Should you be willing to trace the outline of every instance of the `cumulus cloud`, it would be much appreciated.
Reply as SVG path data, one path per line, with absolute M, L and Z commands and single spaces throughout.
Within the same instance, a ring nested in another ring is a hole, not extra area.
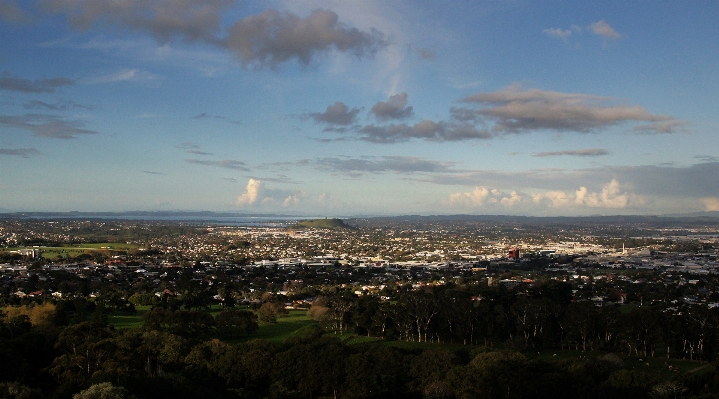
M 719 197 L 708 197 L 706 198 L 702 198 L 701 201 L 704 205 L 706 211 L 719 211 Z
M 244 162 L 235 160 L 225 160 L 213 161 L 209 160 L 189 159 L 185 159 L 186 164 L 187 163 L 206 166 L 214 166 L 227 169 L 246 171 L 250 170 Z
M 257 179 L 251 178 L 247 184 L 244 192 L 237 197 L 237 204 L 241 206 L 257 206 L 264 205 L 279 204 L 283 207 L 292 207 L 300 204 L 307 194 L 298 190 L 291 191 L 267 189 L 263 181 Z
M 597 193 L 598 192 L 589 193 L 586 187 L 580 187 L 580 189 L 575 192 L 574 201 L 576 205 L 585 205 L 589 207 L 620 208 L 624 208 L 628 206 L 630 202 L 630 194 L 626 192 L 621 192 L 619 183 L 615 178 L 611 182 L 603 186 L 601 192 Z
M 26 114 L 17 116 L 6 116 L 0 115 L 0 126 L 23 130 L 30 132 L 35 136 L 48 138 L 67 139 L 76 138 L 81 135 L 93 134 L 97 134 L 97 131 L 84 128 L 84 122 L 76 120 L 67 120 L 56 116 L 39 114 Z
M 565 93 L 532 89 L 525 89 L 516 84 L 494 92 L 479 93 L 466 97 L 462 101 L 466 103 L 476 104 L 481 107 L 473 110 L 477 115 L 494 122 L 493 133 L 521 133 L 546 130 L 562 132 L 591 132 L 625 123 L 640 122 L 651 122 L 643 127 L 647 131 L 674 133 L 682 123 L 670 116 L 653 114 L 644 108 L 637 105 L 631 106 L 622 104 L 616 99 L 584 94 Z
M 606 39 L 614 40 L 618 39 L 622 36 L 604 20 L 601 20 L 591 24 L 589 27 L 594 34 L 601 36 Z
M 329 105 L 324 113 L 312 113 L 308 115 L 316 122 L 332 125 L 348 126 L 355 122 L 357 115 L 362 109 L 354 107 L 351 109 L 341 101 L 339 101 L 332 105 Z
M 261 180 L 249 179 L 248 183 L 246 187 L 245 192 L 238 196 L 237 201 L 238 205 L 251 205 L 257 203 L 263 199 L 264 188 L 264 184 Z
M 525 194 L 515 191 L 508 193 L 496 189 L 492 189 L 485 186 L 479 186 L 468 192 L 452 193 L 449 197 L 449 204 L 466 207 L 500 207 L 511 208 L 521 204 L 555 208 L 596 208 L 623 209 L 635 204 L 643 204 L 643 200 L 640 196 L 621 190 L 618 180 L 613 180 L 603 186 L 600 192 L 589 192 L 587 188 L 583 186 L 573 193 L 560 190 L 552 190 Z
M 352 53 L 358 57 L 373 56 L 385 43 L 383 35 L 375 30 L 364 32 L 357 29 L 348 27 L 338 21 L 338 15 L 331 11 L 316 9 L 307 17 L 303 18 L 291 13 L 269 9 L 257 15 L 249 16 L 233 24 L 228 31 L 228 37 L 224 42 L 229 50 L 233 51 L 243 64 L 258 67 L 275 67 L 281 63 L 294 59 L 307 66 L 316 54 L 323 53 L 333 50 Z
M 223 29 L 222 22 L 226 10 L 236 2 L 232 0 L 123 0 L 40 0 L 40 7 L 48 13 L 65 15 L 72 26 L 78 29 L 85 29 L 98 24 L 114 24 L 128 29 L 148 32 L 161 44 L 175 40 L 206 43 L 232 52 L 243 65 L 256 68 L 275 67 L 284 62 L 295 60 L 304 65 L 309 65 L 316 55 L 333 51 L 352 53 L 358 57 L 372 56 L 386 44 L 382 33 L 375 30 L 366 32 L 342 24 L 335 12 L 317 9 L 305 18 L 289 12 L 283 12 L 272 9 L 230 23 L 227 29 Z
M 370 111 L 379 121 L 384 121 L 400 119 L 404 119 L 412 115 L 413 111 L 413 107 L 407 105 L 407 93 L 403 91 L 403 93 L 390 96 L 386 102 L 379 101 L 372 107 Z
M 20 148 L 14 149 L 0 148 L 0 155 L 17 156 L 24 158 L 29 158 L 32 156 L 37 156 L 42 154 L 35 148 Z
M 570 199 L 566 193 L 562 191 L 555 190 L 542 193 L 538 193 L 532 194 L 532 198 L 534 202 L 538 204 L 548 201 L 553 207 L 558 208 L 563 207 L 570 203 Z
M 8 72 L 3 72 L 0 76 L 0 90 L 13 91 L 25 93 L 52 93 L 57 89 L 64 86 L 69 86 L 75 84 L 76 80 L 62 77 L 58 77 L 34 80 L 19 78 L 14 76 Z
M 588 148 L 590 149 L 568 150 L 558 151 L 542 152 L 531 155 L 534 157 L 565 156 L 566 155 L 569 156 L 591 157 L 607 155 L 610 153 L 606 149 L 594 148 Z
M 468 207 L 477 207 L 487 205 L 501 205 L 505 207 L 512 207 L 524 201 L 525 197 L 516 191 L 513 191 L 508 194 L 496 189 L 492 189 L 482 186 L 473 188 L 475 189 L 471 191 L 462 193 L 454 193 L 449 196 L 449 200 L 450 204 Z
M 473 191 L 469 192 L 461 193 L 454 193 L 450 195 L 449 199 L 450 203 L 457 204 L 483 205 L 490 194 L 490 190 L 485 187 L 476 187 Z
M 450 162 L 441 162 L 428 160 L 418 157 L 396 156 L 384 156 L 380 157 L 352 158 L 340 159 L 342 158 L 322 158 L 314 161 L 318 168 L 327 171 L 341 173 L 380 173 L 385 172 L 408 173 L 444 173 L 450 171 L 454 164 Z

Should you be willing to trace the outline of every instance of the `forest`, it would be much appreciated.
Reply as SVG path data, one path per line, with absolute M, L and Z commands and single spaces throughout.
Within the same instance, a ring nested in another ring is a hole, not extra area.
M 316 297 L 307 313 L 315 322 L 282 342 L 253 338 L 260 325 L 282 322 L 285 298 L 268 294 L 254 309 L 229 306 L 211 313 L 200 303 L 165 296 L 143 314 L 141 327 L 117 329 L 109 320 L 112 314 L 137 311 L 133 307 L 80 298 L 30 303 L 5 308 L 0 326 L 0 398 L 333 398 L 545 398 L 716 397 L 719 393 L 719 373 L 714 363 L 719 351 L 719 310 L 696 306 L 676 308 L 665 306 L 596 306 L 588 301 L 572 301 L 571 285 L 549 279 L 526 290 L 511 290 L 501 287 L 449 284 L 400 293 L 397 300 L 384 301 L 374 297 L 359 297 L 341 288 Z

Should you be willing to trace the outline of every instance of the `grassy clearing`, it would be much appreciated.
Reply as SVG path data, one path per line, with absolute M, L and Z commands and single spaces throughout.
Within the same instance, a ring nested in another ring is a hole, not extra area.
M 106 242 L 108 243 L 103 243 L 81 244 L 73 245 L 72 247 L 84 249 L 104 250 L 119 251 L 127 251 L 139 248 L 134 244 L 120 243 L 118 242 L 114 243 Z
M 70 256 L 73 257 L 84 254 L 92 254 L 93 252 L 102 251 L 111 254 L 124 253 L 138 248 L 138 246 L 134 244 L 120 243 L 93 243 L 91 244 L 79 244 L 56 247 L 41 246 L 37 247 L 16 247 L 3 249 L 3 251 L 16 251 L 24 249 L 36 249 L 40 251 L 43 258 L 50 259 L 55 259 L 62 255 L 64 257 Z
M 252 339 L 264 339 L 270 341 L 279 343 L 283 342 L 288 338 L 295 335 L 301 335 L 311 329 L 318 323 L 310 318 L 305 310 L 290 310 L 289 315 L 284 316 L 277 318 L 277 323 L 271 324 L 259 322 L 259 331 L 246 339 L 236 341 L 241 342 Z M 143 316 L 150 308 L 150 306 L 136 306 L 137 313 L 132 315 L 120 314 L 114 314 L 108 317 L 110 324 L 114 325 L 116 329 L 139 328 L 143 326 Z M 213 305 L 209 311 L 215 317 L 221 310 L 218 305 Z
M 113 314 L 108 317 L 108 322 L 112 325 L 117 329 L 138 328 L 143 327 L 143 316 L 149 309 L 150 311 L 150 306 L 136 306 L 137 311 L 134 315 L 120 314 Z
M 260 322 L 259 331 L 250 338 L 253 339 L 264 339 L 270 341 L 279 343 L 294 335 L 302 335 L 303 330 L 307 331 L 318 323 L 313 320 L 307 315 L 307 311 L 303 310 L 290 310 L 289 315 L 277 318 L 277 323 L 270 324 Z

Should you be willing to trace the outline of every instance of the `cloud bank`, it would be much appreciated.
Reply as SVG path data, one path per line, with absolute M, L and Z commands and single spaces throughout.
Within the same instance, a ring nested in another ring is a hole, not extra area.
M 573 192 L 558 190 L 530 193 L 522 193 L 515 191 L 507 193 L 495 188 L 492 189 L 484 186 L 479 186 L 469 192 L 452 193 L 449 197 L 449 205 L 467 208 L 496 207 L 510 208 L 521 205 L 526 209 L 533 207 L 562 209 L 575 208 L 590 208 L 623 209 L 633 206 L 643 205 L 645 201 L 642 197 L 627 191 L 623 191 L 618 181 L 614 179 L 602 187 L 599 192 L 591 192 L 583 185 Z
M 77 29 L 85 29 L 102 24 L 116 25 L 130 30 L 148 32 L 161 44 L 174 41 L 189 43 L 203 43 L 221 48 L 233 54 L 242 65 L 256 69 L 273 68 L 292 59 L 305 66 L 310 64 L 317 55 L 334 51 L 353 54 L 359 58 L 370 57 L 386 45 L 384 35 L 377 30 L 363 31 L 347 26 L 339 21 L 338 15 L 331 11 L 316 9 L 308 16 L 302 17 L 292 13 L 271 9 L 231 22 L 227 28 L 223 28 L 223 19 L 227 10 L 236 3 L 231 0 L 185 0 L 179 1 L 157 0 L 40 0 L 39 7 L 47 13 L 65 15 L 70 24 Z
M 407 105 L 407 93 L 396 94 L 373 105 L 369 112 L 379 123 L 355 125 L 361 107 L 349 109 L 342 101 L 328 106 L 325 112 L 309 114 L 313 121 L 344 128 L 328 128 L 324 130 L 353 135 L 360 140 L 382 144 L 388 144 L 414 140 L 439 142 L 489 139 L 505 135 L 549 132 L 562 133 L 597 133 L 618 126 L 633 126 L 631 131 L 638 134 L 668 134 L 687 132 L 687 122 L 668 115 L 653 114 L 641 106 L 624 104 L 620 99 L 580 93 L 566 93 L 536 89 L 526 89 L 517 84 L 491 92 L 480 92 L 461 99 L 460 106 L 451 106 L 448 119 L 436 121 L 427 119 L 414 123 L 395 123 L 400 120 L 414 117 L 413 107 Z M 587 156 L 607 155 L 600 148 L 574 152 L 548 153 L 536 156 L 564 155 Z

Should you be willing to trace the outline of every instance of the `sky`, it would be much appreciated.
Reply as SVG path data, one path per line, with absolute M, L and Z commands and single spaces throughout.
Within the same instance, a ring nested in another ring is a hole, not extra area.
M 551 216 L 676 214 L 719 210 L 719 1 L 493 1 L 137 0 L 0 0 L 0 211 L 221 211 L 331 216 L 430 214 L 477 214 Z

